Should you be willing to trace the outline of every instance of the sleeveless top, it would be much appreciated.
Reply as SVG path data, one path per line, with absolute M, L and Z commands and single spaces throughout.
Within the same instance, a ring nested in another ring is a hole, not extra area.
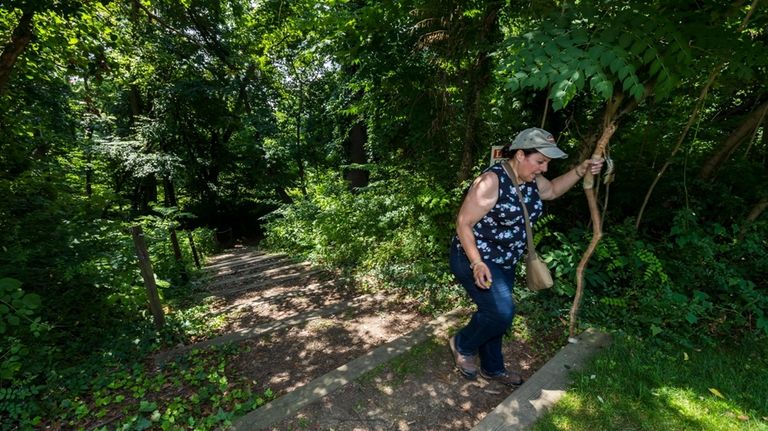
M 527 235 L 525 227 L 525 220 L 515 186 L 505 172 L 500 162 L 483 171 L 490 171 L 497 175 L 499 182 L 499 188 L 497 201 L 494 207 L 479 220 L 473 227 L 473 231 L 478 249 L 483 260 L 493 262 L 505 269 L 513 269 L 527 248 Z M 540 197 L 537 185 L 535 181 L 519 184 L 521 192 L 524 198 L 532 224 L 540 217 L 543 211 L 543 203 Z M 464 252 L 456 234 L 453 239 L 453 246 Z

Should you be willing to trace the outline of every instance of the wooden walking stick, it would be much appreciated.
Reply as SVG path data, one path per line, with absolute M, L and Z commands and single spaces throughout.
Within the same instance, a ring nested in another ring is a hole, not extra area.
M 600 211 L 598 207 L 596 192 L 594 188 L 594 176 L 588 169 L 583 178 L 583 187 L 588 204 L 593 228 L 593 236 L 577 267 L 576 291 L 570 312 L 569 341 L 575 342 L 575 332 L 576 320 L 584 288 L 584 270 L 602 236 L 602 221 Z M 620 93 L 607 103 L 603 124 L 603 130 L 592 155 L 592 159 L 599 159 L 603 157 L 608 143 L 616 130 L 616 113 L 623 97 Z

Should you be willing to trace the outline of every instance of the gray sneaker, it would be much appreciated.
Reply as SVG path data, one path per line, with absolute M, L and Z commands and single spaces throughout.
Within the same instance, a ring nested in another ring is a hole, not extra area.
M 471 380 L 475 380 L 477 376 L 477 368 L 475 362 L 476 356 L 469 356 L 460 354 L 457 350 L 455 344 L 455 335 L 449 338 L 449 346 L 454 358 L 455 366 L 464 377 Z
M 482 367 L 479 371 L 480 376 L 484 379 L 488 381 L 495 381 L 510 387 L 516 387 L 522 385 L 524 382 L 520 374 L 512 372 L 511 373 L 506 371 L 496 375 L 489 375 L 482 370 Z

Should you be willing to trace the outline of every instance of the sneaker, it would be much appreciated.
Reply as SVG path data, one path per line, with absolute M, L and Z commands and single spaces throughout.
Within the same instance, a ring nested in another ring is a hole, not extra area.
M 507 386 L 516 387 L 522 385 L 524 382 L 520 374 L 512 372 L 512 373 L 505 371 L 497 375 L 490 376 L 481 369 L 479 371 L 480 376 L 484 379 L 488 381 L 493 381 L 498 382 Z
M 449 337 L 449 346 L 454 358 L 455 366 L 464 377 L 471 380 L 475 380 L 477 376 L 477 368 L 475 364 L 475 356 L 469 356 L 460 354 L 457 350 L 455 344 L 455 336 Z

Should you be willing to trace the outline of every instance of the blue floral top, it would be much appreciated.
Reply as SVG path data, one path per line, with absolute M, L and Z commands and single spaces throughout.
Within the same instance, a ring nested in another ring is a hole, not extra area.
M 499 195 L 495 206 L 474 225 L 473 230 L 476 240 L 477 246 L 483 260 L 491 261 L 506 269 L 513 269 L 525 251 L 527 237 L 523 212 L 515 187 L 511 180 L 506 174 L 500 162 L 485 170 L 495 173 L 499 180 Z M 520 184 L 520 189 L 526 204 L 532 224 L 541 216 L 543 209 L 543 204 L 538 191 L 538 187 L 535 181 Z M 463 252 L 458 236 L 454 236 L 453 245 Z

